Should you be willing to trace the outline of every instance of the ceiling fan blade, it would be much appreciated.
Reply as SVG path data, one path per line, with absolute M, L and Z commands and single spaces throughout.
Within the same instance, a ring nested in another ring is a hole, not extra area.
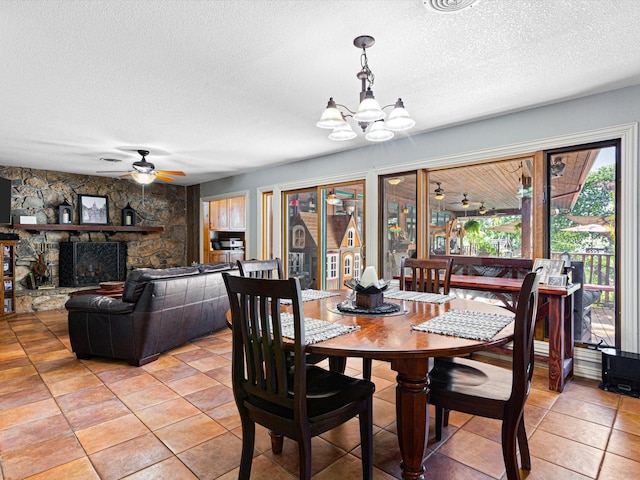
M 158 179 L 169 182 L 173 182 L 174 180 L 174 178 L 160 174 L 157 172 L 155 172 L 155 177 Z
M 128 173 L 123 174 L 125 175 L 120 175 L 119 178 L 122 178 L 127 177 L 132 175 L 132 173 L 130 172 Z
M 154 171 L 159 174 L 168 175 L 181 176 L 185 176 L 185 173 L 181 171 L 177 171 L 159 170 Z
M 127 170 L 125 171 L 96 171 L 96 173 L 126 173 L 129 171 Z

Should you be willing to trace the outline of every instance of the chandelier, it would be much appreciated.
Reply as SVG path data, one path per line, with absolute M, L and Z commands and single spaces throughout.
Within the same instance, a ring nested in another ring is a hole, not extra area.
M 393 138 L 395 132 L 410 130 L 416 123 L 409 115 L 400 97 L 395 103 L 381 107 L 373 94 L 372 87 L 374 83 L 374 75 L 368 65 L 366 49 L 374 45 L 376 40 L 372 37 L 367 35 L 355 38 L 353 43 L 358 48 L 362 48 L 361 61 L 361 69 L 357 74 L 357 78 L 361 80 L 360 103 L 356 112 L 334 101 L 333 97 L 330 98 L 326 108 L 316 125 L 321 128 L 332 129 L 329 139 L 337 141 L 351 140 L 357 136 L 347 119 L 351 117 L 356 121 L 369 141 L 380 142 Z M 389 107 L 394 107 L 388 117 L 383 110 Z M 338 107 L 344 109 L 347 113 L 342 112 Z

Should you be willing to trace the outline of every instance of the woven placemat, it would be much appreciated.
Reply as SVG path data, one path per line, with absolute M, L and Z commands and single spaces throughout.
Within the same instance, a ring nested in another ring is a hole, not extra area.
M 303 302 L 335 296 L 339 296 L 339 293 L 326 291 L 309 289 L 301 290 L 301 298 Z M 282 304 L 291 304 L 291 300 L 285 299 L 281 299 L 280 302 Z
M 515 319 L 511 316 L 485 313 L 462 310 L 450 310 L 441 315 L 418 325 L 411 326 L 414 330 L 447 335 L 483 341 L 489 341 L 506 326 Z
M 322 320 L 310 318 L 304 318 L 305 340 L 305 345 L 309 345 L 330 339 L 360 329 L 360 326 L 348 326 L 336 323 L 329 322 Z M 287 338 L 291 339 L 295 339 L 294 330 L 294 319 L 293 314 L 287 313 L 282 313 L 281 317 L 282 335 Z
M 400 300 L 404 300 L 428 303 L 440 304 L 445 303 L 456 298 L 456 296 L 451 294 L 447 295 L 434 293 L 429 293 L 401 290 L 394 290 L 392 291 L 388 291 L 384 293 L 385 298 Z

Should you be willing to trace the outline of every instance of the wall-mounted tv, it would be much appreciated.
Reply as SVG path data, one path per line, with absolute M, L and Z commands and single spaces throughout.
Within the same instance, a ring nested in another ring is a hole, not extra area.
M 0 224 L 11 224 L 11 180 L 0 177 Z

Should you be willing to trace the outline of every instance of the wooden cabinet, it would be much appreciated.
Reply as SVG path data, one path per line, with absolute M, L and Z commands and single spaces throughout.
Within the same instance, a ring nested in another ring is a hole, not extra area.
M 246 215 L 245 197 L 233 197 L 209 202 L 209 229 L 215 231 L 244 231 L 246 227 L 245 213 Z
M 238 250 L 211 250 L 209 253 L 209 263 L 221 262 L 234 263 L 238 260 L 244 260 L 244 251 Z
M 246 211 L 245 204 L 245 197 L 235 197 L 228 199 L 228 210 L 229 230 L 234 231 L 244 231 L 246 228 L 246 222 L 245 215 Z
M 0 241 L 0 245 L 2 248 L 2 259 L 3 261 L 2 270 L 0 294 L 0 317 L 15 314 L 15 250 L 16 240 L 8 240 Z

